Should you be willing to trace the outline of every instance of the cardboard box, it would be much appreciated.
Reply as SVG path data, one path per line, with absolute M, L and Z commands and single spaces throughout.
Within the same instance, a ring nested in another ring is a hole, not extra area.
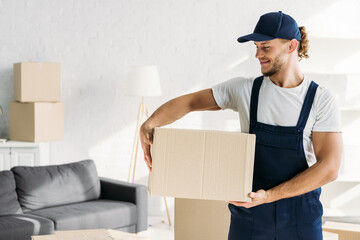
M 208 200 L 194 199 L 187 199 L 175 198 L 175 207 L 174 240 L 186 240 L 190 239 L 203 240 L 214 240 L 227 239 L 230 223 L 230 213 L 228 209 L 228 203 L 225 201 Z
M 323 226 L 323 230 L 328 232 L 337 233 L 339 236 L 338 240 L 359 240 L 360 238 L 360 224 L 351 224 L 347 223 L 333 222 L 327 221 Z
M 219 200 L 252 201 L 248 195 L 252 189 L 255 142 L 255 135 L 236 132 L 229 132 L 202 130 L 194 130 L 159 128 L 155 128 L 154 133 L 154 140 L 151 148 L 152 160 L 152 170 L 149 175 L 149 192 L 153 195 L 183 198 Z
M 17 63 L 13 64 L 14 88 L 14 95 L 15 101 L 24 102 L 60 102 L 60 64 L 58 63 L 25 62 Z
M 99 240 L 147 240 L 147 238 L 134 234 L 118 231 L 114 230 L 96 229 L 93 229 L 89 230 L 83 230 L 61 231 L 55 231 L 55 234 L 51 235 L 36 236 L 32 236 L 32 240 L 90 240 L 94 239 Z
M 63 139 L 64 131 L 64 116 L 63 103 L 28 103 L 10 102 L 10 139 L 13 140 L 35 142 L 57 140 Z

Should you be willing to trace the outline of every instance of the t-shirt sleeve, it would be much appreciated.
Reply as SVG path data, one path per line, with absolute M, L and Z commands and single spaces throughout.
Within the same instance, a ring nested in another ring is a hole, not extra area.
M 238 103 L 245 80 L 246 79 L 238 78 L 235 78 L 231 79 L 216 85 L 211 88 L 213 93 L 214 98 L 218 106 L 222 108 L 223 109 L 231 109 L 235 111 L 238 111 Z
M 339 108 L 338 103 L 334 95 L 327 89 L 319 86 L 319 96 L 318 100 L 315 105 L 316 111 L 316 120 L 312 132 L 341 132 L 341 127 L 340 112 Z

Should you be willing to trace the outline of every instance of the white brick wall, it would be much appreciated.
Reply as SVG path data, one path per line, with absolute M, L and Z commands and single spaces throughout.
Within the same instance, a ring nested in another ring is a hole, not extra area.
M 64 140 L 51 143 L 51 163 L 56 164 L 91 158 L 95 160 L 100 175 L 126 180 L 128 173 L 138 105 L 140 98 L 125 96 L 124 90 L 126 70 L 129 65 L 158 64 L 164 96 L 145 99 L 151 112 L 166 101 L 176 96 L 206 88 L 237 75 L 259 75 L 258 63 L 254 58 L 255 50 L 251 43 L 241 44 L 236 43 L 237 37 L 252 31 L 260 15 L 265 12 L 282 10 L 295 17 L 300 25 L 307 25 L 312 35 L 337 37 L 337 31 L 344 37 L 360 37 L 360 28 L 358 28 L 360 5 L 358 1 L 319 1 L 305 0 L 298 2 L 279 0 L 275 1 L 215 0 L 185 0 L 181 1 L 169 0 L 43 0 L 0 0 L 0 102 L 5 112 L 0 118 L 0 137 L 9 137 L 9 114 L 8 103 L 13 100 L 12 63 L 22 61 L 52 61 L 61 63 L 61 98 L 65 107 L 65 136 Z M 236 113 L 229 111 L 222 112 L 192 113 L 172 126 L 191 128 L 209 128 L 229 130 L 239 130 Z M 137 182 L 146 182 L 147 170 L 142 160 L 142 154 L 139 150 Z

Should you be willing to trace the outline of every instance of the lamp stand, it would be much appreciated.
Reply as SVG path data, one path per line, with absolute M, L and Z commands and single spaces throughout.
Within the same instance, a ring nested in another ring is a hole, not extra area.
M 139 139 L 140 135 L 140 130 L 142 115 L 145 112 L 147 120 L 149 117 L 148 108 L 145 102 L 144 101 L 144 97 L 142 97 L 142 101 L 140 104 L 138 114 L 136 129 L 135 137 L 133 147 L 131 158 L 130 168 L 129 169 L 128 182 L 130 182 L 134 183 L 136 166 L 137 155 Z M 166 198 L 165 196 L 163 197 L 166 209 L 169 224 L 171 227 L 171 221 L 169 212 L 167 204 Z

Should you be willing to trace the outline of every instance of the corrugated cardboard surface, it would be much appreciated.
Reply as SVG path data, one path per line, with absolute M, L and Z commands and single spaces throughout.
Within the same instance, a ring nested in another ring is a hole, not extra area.
M 152 170 L 149 176 L 149 190 L 152 195 L 199 199 L 223 200 L 246 201 L 251 201 L 248 195 L 252 189 L 255 142 L 255 135 L 236 132 L 228 132 L 204 130 L 173 129 L 165 128 L 155 128 L 154 135 L 154 141 L 151 148 L 152 160 Z
M 328 232 L 337 233 L 339 236 L 339 240 L 359 240 L 360 238 L 360 225 L 358 224 L 353 224 L 336 222 L 332 222 L 328 221 L 323 225 L 323 230 Z
M 223 240 L 227 239 L 230 222 L 230 213 L 228 209 L 228 203 L 225 201 L 208 200 L 194 199 L 187 199 L 175 198 L 175 220 L 174 233 L 175 237 L 174 240 Z
M 28 103 L 10 102 L 10 139 L 12 140 L 36 142 L 43 141 L 58 140 L 63 139 L 64 129 L 64 111 L 62 102 L 54 103 Z
M 96 229 L 92 229 L 88 230 L 83 230 L 61 231 L 56 231 L 54 235 L 32 236 L 32 240 L 113 240 L 147 240 L 147 238 L 139 236 L 138 235 L 114 230 Z
M 14 81 L 14 97 L 16 101 L 23 102 L 56 102 L 60 101 L 60 64 L 58 63 L 27 62 L 23 62 L 19 63 L 15 63 L 13 67 Z

